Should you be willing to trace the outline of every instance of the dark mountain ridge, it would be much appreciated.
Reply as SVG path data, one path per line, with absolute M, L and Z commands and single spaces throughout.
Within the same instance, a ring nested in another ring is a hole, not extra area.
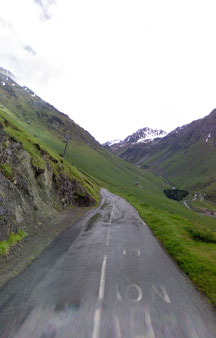
M 216 202 L 216 174 L 215 170 L 216 164 L 216 108 L 208 116 L 194 121 L 181 127 L 177 128 L 161 139 L 157 139 L 148 144 L 138 144 L 128 147 L 122 151 L 114 151 L 122 158 L 138 166 L 168 178 L 175 185 L 179 185 L 194 192 L 201 192 L 205 194 L 206 198 Z

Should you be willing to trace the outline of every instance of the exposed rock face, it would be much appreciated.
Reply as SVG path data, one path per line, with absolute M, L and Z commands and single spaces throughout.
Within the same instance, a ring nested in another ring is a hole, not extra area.
M 94 200 L 92 198 L 76 180 L 69 181 L 68 178 L 63 175 L 60 175 L 57 179 L 54 175 L 54 185 L 55 189 L 58 193 L 59 196 L 61 200 L 62 205 L 66 206 L 71 204 L 84 207 L 82 206 L 89 206 L 94 204 Z
M 35 226 L 39 221 L 41 222 L 55 213 L 55 208 L 62 209 L 68 206 L 90 206 L 95 204 L 95 202 L 82 185 L 75 179 L 71 180 L 63 174 L 57 176 L 53 171 L 49 162 L 46 158 L 47 154 L 43 154 L 43 158 L 46 162 L 46 166 L 44 170 L 37 170 L 32 164 L 31 157 L 29 153 L 23 149 L 21 144 L 13 140 L 9 137 L 5 135 L 3 130 L 0 126 L 0 241 L 6 239 L 12 231 L 16 232 L 20 226 L 28 231 L 28 224 L 35 222 Z

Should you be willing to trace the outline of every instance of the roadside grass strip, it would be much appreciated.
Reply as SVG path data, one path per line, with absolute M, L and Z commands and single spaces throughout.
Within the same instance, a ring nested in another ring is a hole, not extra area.
M 189 221 L 177 215 L 172 215 L 164 211 L 159 210 L 152 207 L 143 206 L 134 198 L 125 198 L 138 210 L 140 215 L 167 251 L 175 260 L 181 268 L 190 278 L 194 283 L 198 289 L 206 295 L 216 308 L 216 240 L 215 242 L 216 237 L 214 233 L 198 224 Z

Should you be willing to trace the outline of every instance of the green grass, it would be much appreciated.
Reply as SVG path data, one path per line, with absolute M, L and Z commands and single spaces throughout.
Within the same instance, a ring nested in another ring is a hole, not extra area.
M 10 248 L 15 245 L 19 242 L 25 237 L 27 236 L 27 233 L 22 230 L 19 230 L 16 234 L 12 232 L 11 233 L 8 239 L 0 242 L 0 254 L 3 255 L 8 255 L 9 253 Z
M 58 164 L 52 163 L 57 172 L 60 168 L 72 177 L 76 177 L 91 190 L 97 196 L 97 186 L 106 187 L 112 192 L 125 198 L 139 211 L 140 215 L 169 253 L 200 290 L 206 294 L 216 307 L 216 244 L 203 239 L 209 236 L 213 237 L 216 230 L 216 220 L 210 217 L 204 216 L 186 208 L 182 203 L 169 199 L 164 195 L 163 190 L 169 187 L 162 178 L 125 162 L 102 148 L 86 141 L 84 135 L 76 138 L 76 133 L 72 134 L 72 141 L 70 141 L 65 159 L 62 165 L 59 155 L 64 150 L 63 135 L 47 127 L 44 123 L 40 123 L 32 113 L 32 124 L 27 124 L 23 119 L 11 112 L 1 113 L 17 126 L 21 130 L 25 129 L 25 140 L 30 137 L 31 146 L 20 139 L 26 147 L 39 166 L 44 166 L 36 156 L 41 156 L 34 147 L 35 142 L 39 144 L 41 148 L 49 152 L 53 158 L 58 159 Z M 165 163 L 166 168 L 170 169 L 171 180 L 177 187 L 184 188 L 187 184 L 187 179 L 191 182 L 191 186 L 197 185 L 197 180 L 195 176 L 200 177 L 200 186 L 206 182 L 205 163 L 202 163 L 201 169 L 195 169 L 198 164 L 198 148 L 193 148 L 194 154 L 182 154 Z M 184 169 L 190 155 L 194 163 L 195 170 L 193 174 L 190 165 L 186 172 L 188 177 L 186 180 Z M 19 130 L 14 130 L 14 136 L 18 139 L 24 135 L 19 135 Z M 191 229 L 202 234 L 198 238 L 192 234 Z M 177 182 L 172 172 L 176 171 L 180 174 Z M 162 149 L 160 156 L 165 154 L 166 150 Z M 210 156 L 209 150 L 206 157 Z
M 212 138 L 206 145 L 205 138 L 186 148 L 179 150 L 175 153 L 171 150 L 169 150 L 169 146 L 164 147 L 162 150 L 158 151 L 147 160 L 143 161 L 143 166 L 147 165 L 150 168 L 159 173 L 163 173 L 172 183 L 174 185 L 192 192 L 196 192 L 198 191 L 206 194 L 206 198 L 216 203 L 216 174 L 215 170 L 216 164 L 215 147 Z
M 71 180 L 75 179 L 81 184 L 94 199 L 98 205 L 99 199 L 99 188 L 95 181 L 88 175 L 88 177 L 84 174 L 80 172 L 77 168 L 66 160 L 62 159 L 57 151 L 48 146 L 42 141 L 24 129 L 21 122 L 20 124 L 15 118 L 11 118 L 11 114 L 8 118 L 5 113 L 0 112 L 0 122 L 3 126 L 6 133 L 13 139 L 22 144 L 23 149 L 27 151 L 31 156 L 31 165 L 35 168 L 36 172 L 41 173 L 45 170 L 48 161 L 52 168 L 54 173 L 57 177 L 62 174 L 66 176 Z M 0 164 L 0 169 L 5 176 L 10 177 L 11 175 L 11 168 L 10 164 Z M 48 134 L 52 140 L 53 135 Z
M 191 279 L 200 291 L 206 294 L 216 308 L 216 245 L 211 241 L 211 237 L 215 239 L 215 233 L 196 223 L 177 215 L 162 211 L 146 205 L 132 197 L 124 197 L 138 210 L 140 215 L 146 222 L 154 234 L 161 242 L 171 256 L 172 256 L 182 269 Z M 196 236 L 199 230 L 199 240 Z
M 200 212 L 207 210 L 209 211 L 216 212 L 216 204 L 211 202 L 211 201 L 204 200 L 202 201 L 199 199 L 197 199 L 193 201 L 193 198 L 190 202 L 191 205 L 194 209 L 199 211 Z
M 5 177 L 10 178 L 12 175 L 12 169 L 10 165 L 11 164 L 5 163 L 4 164 L 0 164 L 0 170 L 4 176 L 7 176 Z
M 216 232 L 213 232 L 211 231 L 207 228 L 196 225 L 197 226 L 191 226 L 188 230 L 189 232 L 195 240 L 196 240 L 208 243 L 216 243 Z

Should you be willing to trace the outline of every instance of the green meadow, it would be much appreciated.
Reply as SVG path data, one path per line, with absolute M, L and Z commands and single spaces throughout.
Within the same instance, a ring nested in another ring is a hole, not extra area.
M 83 183 L 87 177 L 95 187 L 94 192 L 95 195 L 98 187 L 104 187 L 128 200 L 138 211 L 140 215 L 170 255 L 179 265 L 195 284 L 199 290 L 206 294 L 211 302 L 216 306 L 216 245 L 214 241 L 216 230 L 216 220 L 210 217 L 202 215 L 195 211 L 187 209 L 182 203 L 167 198 L 164 194 L 163 190 L 169 188 L 162 178 L 146 171 L 138 168 L 122 160 L 98 145 L 94 147 L 71 134 L 72 139 L 69 143 L 68 149 L 65 158 L 62 162 L 64 169 L 70 171 L 70 177 L 77 176 Z M 59 154 L 63 153 L 65 144 L 63 136 L 45 125 L 38 120 L 34 121 L 30 124 L 19 118 L 13 113 L 4 109 L 4 111 L 0 111 L 2 118 L 10 120 L 10 128 L 7 129 L 9 134 L 13 136 L 27 148 L 26 150 L 32 152 L 25 144 L 26 138 L 34 140 L 41 148 L 46 149 L 55 158 L 61 163 L 61 158 Z M 39 155 L 38 153 L 34 160 L 41 165 Z M 14 129 L 18 126 L 19 132 Z

